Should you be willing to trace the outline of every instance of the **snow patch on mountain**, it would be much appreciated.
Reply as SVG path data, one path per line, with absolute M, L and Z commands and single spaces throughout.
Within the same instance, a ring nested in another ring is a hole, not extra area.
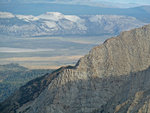
M 84 22 L 84 20 L 77 16 L 71 15 L 67 15 L 66 14 L 65 19 L 69 20 L 73 22 Z
M 48 26 L 46 27 L 53 28 L 57 28 L 57 24 L 55 22 L 51 21 L 44 21 L 44 24 Z
M 0 12 L 0 18 L 14 18 L 15 17 L 12 13 L 6 12 Z
M 64 18 L 64 15 L 58 12 L 47 12 L 47 13 L 37 16 L 37 17 L 41 19 L 45 19 L 55 21 L 59 21 L 59 20 Z
M 17 18 L 21 20 L 24 20 L 28 22 L 31 21 L 36 21 L 40 19 L 36 17 L 31 15 L 16 15 Z
M 136 18 L 127 16 L 111 15 L 94 15 L 89 18 L 90 22 L 101 22 L 107 19 L 109 19 L 109 21 L 112 21 L 116 20 L 114 21 L 119 20 L 119 21 L 122 20 L 127 20 L 125 21 L 129 20 L 127 21 L 132 20 L 136 20 Z
M 124 16 L 112 15 L 84 15 L 80 16 L 72 15 L 65 15 L 61 13 L 57 12 L 48 12 L 44 14 L 38 15 L 40 16 L 26 15 L 14 15 L 10 13 L 6 12 L 0 12 L 0 34 L 6 35 L 21 36 L 34 36 L 49 35 L 53 36 L 58 35 L 94 35 L 92 36 L 99 35 L 107 34 L 112 35 L 116 35 L 125 30 L 127 30 L 145 25 L 147 23 L 144 23 L 140 21 L 133 17 Z

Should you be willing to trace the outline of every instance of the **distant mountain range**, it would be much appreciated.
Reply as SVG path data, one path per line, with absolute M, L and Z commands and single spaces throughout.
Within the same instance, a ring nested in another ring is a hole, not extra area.
M 87 5 L 81 4 L 69 4 L 68 2 L 64 3 L 59 3 L 61 2 L 55 3 L 57 2 L 51 3 L 24 3 L 20 2 L 18 3 L 14 2 L 12 3 L 0 3 L 0 11 L 3 12 L 9 12 L 14 14 L 25 15 L 33 15 L 35 16 L 43 14 L 47 12 L 59 12 L 66 15 L 79 15 L 77 16 L 84 15 L 119 15 L 130 16 L 134 17 L 139 20 L 145 22 L 150 22 L 150 6 L 143 6 L 127 8 L 123 8 L 111 7 L 112 6 L 105 7 L 105 5 L 103 4 L 100 6 Z M 97 4 L 99 3 L 95 3 L 93 4 Z M 126 6 L 125 4 L 124 6 Z
M 150 25 L 146 25 L 146 26 L 121 33 L 119 36 L 112 38 L 108 39 L 102 44 L 93 48 L 88 54 L 83 57 L 77 62 L 75 66 L 70 66 L 62 67 L 55 71 L 50 74 L 45 75 L 32 80 L 18 90 L 11 96 L 2 103 L 0 103 L 0 109 L 1 113 L 150 113 L 150 49 Z
M 1 35 L 26 36 L 62 36 L 79 35 L 83 36 L 90 35 L 94 36 L 95 35 L 116 35 L 120 33 L 122 31 L 127 30 L 147 24 L 141 21 L 140 21 L 133 17 L 126 16 L 110 15 L 84 15 L 80 16 L 72 15 L 65 15 L 61 13 L 57 12 L 47 12 L 47 13 L 36 16 L 30 15 L 15 15 L 11 13 L 5 12 L 0 12 L 0 33 Z

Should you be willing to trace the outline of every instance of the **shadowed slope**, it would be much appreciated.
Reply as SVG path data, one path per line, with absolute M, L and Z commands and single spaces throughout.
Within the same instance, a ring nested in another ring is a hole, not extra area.
M 21 87 L 19 87 L 21 88 L 17 91 L 5 101 L 0 104 L 0 111 L 3 113 L 7 113 L 16 112 L 16 108 L 17 109 L 23 105 L 24 104 L 30 101 L 32 101 L 39 96 L 40 93 L 50 84 L 52 80 L 56 78 L 59 75 L 57 74 L 61 72 L 65 69 L 63 68 L 73 68 L 70 66 L 66 67 L 62 67 L 56 70 L 50 74 L 48 74 L 48 73 L 41 77 L 39 77 L 30 81 L 25 85 Z

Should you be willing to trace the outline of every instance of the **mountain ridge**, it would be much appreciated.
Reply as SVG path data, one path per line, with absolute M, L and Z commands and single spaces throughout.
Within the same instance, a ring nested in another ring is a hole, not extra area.
M 17 90 L 23 85 L 24 85 L 29 81 L 37 77 L 39 77 L 47 73 L 49 73 L 53 71 L 53 70 L 48 69 L 48 70 L 41 69 L 35 70 L 37 69 L 32 70 L 19 65 L 20 64 L 16 64 L 12 63 L 10 64 L 0 65 L 0 102 L 2 102 L 3 101 Z
M 149 15 L 150 15 L 149 8 L 150 7 L 149 5 L 145 6 L 142 6 L 130 8 L 108 8 L 92 6 L 82 5 L 68 4 L 50 3 L 35 3 L 17 4 L 14 3 L 10 4 L 0 4 L 0 11 L 6 12 L 10 12 L 14 14 L 23 15 L 33 15 L 35 16 L 40 15 L 46 12 L 60 12 L 66 15 L 79 15 L 77 16 L 84 15 L 121 15 L 130 16 L 134 17 L 143 22 L 145 22 L 149 23 L 150 18 Z
M 5 12 L 0 12 L 0 28 L 1 28 L 0 32 L 2 35 L 27 37 L 46 36 L 74 36 L 78 35 L 85 36 L 89 36 L 106 35 L 104 34 L 112 35 L 116 35 L 123 31 L 128 30 L 134 28 L 140 27 L 147 24 L 141 21 L 140 21 L 133 17 L 128 16 L 110 15 L 84 15 L 80 16 L 74 15 L 65 15 L 61 13 L 57 12 L 48 12 L 44 14 L 38 15 L 40 16 L 26 15 L 15 15 L 11 13 Z
M 28 101 L 24 103 L 20 106 L 14 107 L 9 107 L 12 105 L 19 105 L 17 99 L 14 99 L 14 101 L 11 101 L 11 105 L 6 107 L 5 105 L 9 104 L 9 99 L 0 105 L 0 110 L 5 113 L 10 112 L 40 113 L 50 112 L 53 113 L 59 112 L 57 113 L 83 112 L 92 113 L 119 113 L 119 110 L 131 113 L 135 108 L 143 113 L 146 113 L 142 107 L 131 106 L 132 97 L 138 98 L 138 95 L 142 94 L 138 92 L 141 91 L 146 92 L 150 83 L 150 79 L 149 75 L 150 71 L 149 69 L 150 63 L 150 25 L 146 25 L 146 26 L 121 33 L 120 35 L 115 38 L 108 39 L 101 45 L 95 47 L 86 55 L 79 60 L 75 67 L 62 68 L 54 73 L 56 78 L 52 80 L 42 92 L 32 101 Z M 46 75 L 50 77 L 52 75 Z M 128 98 L 130 102 L 128 104 Z M 14 98 L 12 95 L 12 99 Z

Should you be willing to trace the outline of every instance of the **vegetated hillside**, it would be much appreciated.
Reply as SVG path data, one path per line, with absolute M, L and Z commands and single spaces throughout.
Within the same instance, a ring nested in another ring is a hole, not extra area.
M 3 113 L 13 113 L 17 112 L 32 113 L 76 113 L 76 112 L 80 113 L 84 112 L 89 113 L 149 113 L 149 105 L 150 95 L 149 91 L 150 79 L 150 31 L 150 25 L 146 26 L 121 33 L 119 36 L 106 40 L 103 44 L 93 48 L 88 54 L 81 58 L 75 66 L 63 67 L 57 70 L 52 73 L 33 80 L 29 82 L 23 86 L 4 102 L 0 104 L 0 111 Z
M 46 73 L 50 73 L 54 70 L 49 69 L 45 70 L 41 69 L 34 70 L 30 70 L 17 64 L 9 64 L 5 65 L 0 65 L 0 102 L 1 102 L 11 95 L 16 90 L 21 86 L 25 84 L 27 82 L 35 78 L 46 74 Z
M 14 15 L 10 13 L 2 12 L 0 14 L 0 33 L 4 35 L 23 36 L 69 36 L 75 36 L 79 35 L 84 36 L 111 35 L 116 35 L 123 31 L 142 26 L 147 23 L 145 23 L 140 21 L 133 17 L 126 16 L 110 15 L 91 15 L 87 16 L 65 15 L 62 14 L 57 12 L 48 12 L 44 14 L 38 15 L 40 16 L 24 15 Z

